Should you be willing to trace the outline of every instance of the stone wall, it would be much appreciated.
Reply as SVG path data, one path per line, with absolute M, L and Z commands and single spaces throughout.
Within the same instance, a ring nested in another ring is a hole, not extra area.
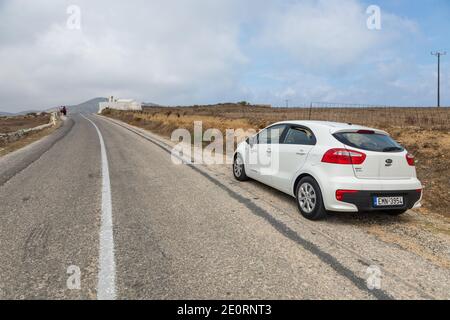
M 5 145 L 19 140 L 29 133 L 32 132 L 40 131 L 51 127 L 56 125 L 58 118 L 58 112 L 57 114 L 56 112 L 51 114 L 51 118 L 49 123 L 39 126 L 32 128 L 17 130 L 19 131 L 8 133 L 0 133 L 0 145 Z

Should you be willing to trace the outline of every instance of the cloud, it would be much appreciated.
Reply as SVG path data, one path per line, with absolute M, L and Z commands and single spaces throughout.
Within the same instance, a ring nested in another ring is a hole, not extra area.
M 417 27 L 414 22 L 407 19 L 398 17 L 383 11 L 381 16 L 382 30 L 369 30 L 367 26 L 367 20 L 370 16 L 366 13 L 367 7 L 357 0 L 306 0 L 279 7 L 266 14 L 267 22 L 255 43 L 274 49 L 283 50 L 295 61 L 310 69 L 325 69 L 342 67 L 356 64 L 360 61 L 365 60 L 365 56 L 394 44 L 406 34 L 417 33 Z
M 421 49 L 426 37 L 416 22 L 386 11 L 382 8 L 382 31 L 369 31 L 366 25 L 366 5 L 360 0 L 301 0 L 269 1 L 246 0 L 135 1 L 78 0 L 0 1 L 0 109 L 12 111 L 75 103 L 94 97 L 112 95 L 172 105 L 248 100 L 254 102 L 283 105 L 285 99 L 290 99 L 292 104 L 306 104 L 312 101 L 336 101 L 393 104 L 434 101 L 433 62 L 419 62 L 414 52 Z M 81 8 L 81 30 L 67 29 L 67 7 L 74 4 Z M 448 82 L 450 75 L 443 74 L 443 79 Z
M 152 99 L 164 103 L 176 103 L 188 97 L 190 101 L 212 99 L 235 86 L 239 66 L 246 63 L 246 58 L 240 50 L 238 41 L 239 30 L 233 15 L 233 1 L 219 2 L 197 0 L 188 2 L 148 1 L 119 2 L 101 1 L 76 1 L 81 10 L 81 30 L 69 30 L 66 25 L 67 15 L 66 10 L 69 3 L 62 5 L 54 1 L 31 3 L 27 1 L 7 2 L 0 7 L 0 20 L 11 31 L 0 34 L 0 68 L 2 72 L 0 80 L 0 92 L 5 107 L 14 108 L 45 107 L 49 105 L 73 102 L 99 95 L 106 96 L 112 94 L 133 97 L 139 99 Z
M 360 1 L 354 0 L 305 0 L 289 2 L 280 6 L 273 6 L 259 17 L 265 21 L 261 25 L 261 31 L 252 40 L 252 46 L 267 52 L 276 68 L 263 72 L 262 77 L 270 76 L 278 86 L 264 89 L 254 87 L 251 96 L 255 99 L 272 99 L 278 105 L 284 105 L 284 99 L 290 99 L 292 104 L 300 105 L 307 104 L 312 101 L 360 103 L 364 104 L 425 105 L 431 101 L 433 91 L 429 81 L 432 73 L 427 74 L 424 70 L 430 71 L 427 65 L 419 64 L 414 53 L 419 49 L 418 43 L 424 42 L 425 37 L 417 23 L 410 19 L 396 15 L 381 8 L 381 30 L 369 30 L 367 26 L 367 6 Z

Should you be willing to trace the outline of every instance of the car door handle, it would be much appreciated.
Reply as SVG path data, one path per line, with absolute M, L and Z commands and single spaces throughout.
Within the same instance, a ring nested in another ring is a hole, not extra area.
M 269 149 L 265 152 L 268 154 L 271 154 L 272 153 L 271 149 Z
M 303 155 L 301 156 L 308 154 L 303 150 L 301 150 L 296 153 L 298 155 Z

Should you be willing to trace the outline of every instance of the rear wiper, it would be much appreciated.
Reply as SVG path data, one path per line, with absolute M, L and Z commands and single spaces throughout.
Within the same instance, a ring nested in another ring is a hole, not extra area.
M 388 152 L 399 151 L 403 151 L 403 149 L 399 147 L 388 147 L 384 149 L 383 148 L 383 152 Z

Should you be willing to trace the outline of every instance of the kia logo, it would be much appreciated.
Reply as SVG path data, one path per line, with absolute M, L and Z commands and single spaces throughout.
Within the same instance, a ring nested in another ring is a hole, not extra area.
M 386 162 L 386 166 L 392 166 L 393 162 L 393 160 L 391 159 L 387 159 Z

